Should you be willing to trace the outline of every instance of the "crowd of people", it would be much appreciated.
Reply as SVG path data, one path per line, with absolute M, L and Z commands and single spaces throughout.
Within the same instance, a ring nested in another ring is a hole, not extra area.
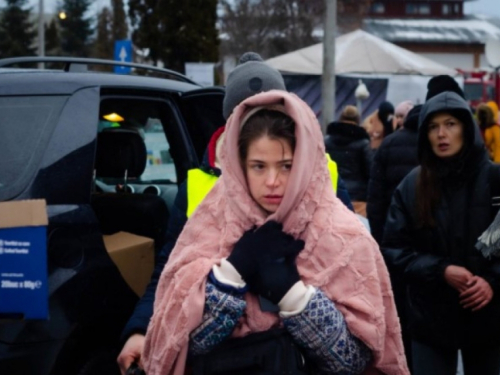
M 459 349 L 462 353 L 465 374 L 499 375 L 500 369 L 500 301 L 497 295 L 500 285 L 500 260 L 476 249 L 477 241 L 495 219 L 498 207 L 492 204 L 500 174 L 500 136 L 497 107 L 492 103 L 481 104 L 474 113 L 468 105 L 458 84 L 448 75 L 430 79 L 426 101 L 417 105 L 407 100 L 395 105 L 385 101 L 363 121 L 356 107 L 347 105 L 323 136 L 317 118 L 305 102 L 287 91 L 280 73 L 266 65 L 257 54 L 246 53 L 228 79 L 224 101 L 225 126 L 215 133 L 209 144 L 203 166 L 188 175 L 188 180 L 181 184 L 170 217 L 167 242 L 159 256 L 151 282 L 122 334 L 124 346 L 117 360 L 123 375 L 135 363 L 149 375 L 184 374 L 322 374 L 455 375 Z M 358 215 L 368 217 L 370 231 L 360 221 Z

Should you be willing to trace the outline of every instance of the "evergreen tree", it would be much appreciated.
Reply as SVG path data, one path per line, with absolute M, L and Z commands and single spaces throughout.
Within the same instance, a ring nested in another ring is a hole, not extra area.
M 28 0 L 6 0 L 7 6 L 4 8 L 0 18 L 0 58 L 10 57 L 35 55 L 36 47 L 34 43 L 37 32 L 34 28 L 34 25 L 29 21 L 31 9 L 26 7 Z
M 56 19 L 52 19 L 48 26 L 45 27 L 45 52 L 47 56 L 56 56 L 62 54 L 61 46 L 61 42 L 58 28 Z
M 113 12 L 112 17 L 112 40 L 113 42 L 117 40 L 123 40 L 128 38 L 128 28 L 124 6 L 123 0 L 111 0 L 112 12 Z
M 97 20 L 97 34 L 93 50 L 93 57 L 104 59 L 113 59 L 113 52 L 114 44 L 112 38 L 112 17 L 111 12 L 108 7 L 104 7 L 98 15 Z
M 216 28 L 217 16 L 217 0 L 129 0 L 129 14 L 132 24 L 135 28 L 133 35 L 134 44 L 140 48 L 149 48 L 150 52 L 149 57 L 155 63 L 162 61 L 166 67 L 177 71 L 184 72 L 184 62 L 214 62 L 218 60 L 218 32 Z
M 89 55 L 91 42 L 92 30 L 92 19 L 86 17 L 91 1 L 92 0 L 63 0 L 63 3 L 59 6 L 60 10 L 65 12 L 67 18 L 59 20 L 59 27 L 61 35 L 62 45 L 63 54 L 78 57 L 86 57 Z

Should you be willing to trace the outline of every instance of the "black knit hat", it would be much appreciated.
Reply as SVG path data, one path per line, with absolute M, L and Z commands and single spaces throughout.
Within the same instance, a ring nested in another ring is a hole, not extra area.
M 426 101 L 435 96 L 443 92 L 448 91 L 454 92 L 461 96 L 461 97 L 465 99 L 465 96 L 463 91 L 459 86 L 457 82 L 451 76 L 447 75 L 439 75 L 430 79 L 427 86 L 428 90 L 426 97 Z
M 381 121 L 384 128 L 384 136 L 386 136 L 392 133 L 393 131 L 392 117 L 393 117 L 395 111 L 394 107 L 391 102 L 385 101 L 379 105 L 377 114 L 380 121 Z

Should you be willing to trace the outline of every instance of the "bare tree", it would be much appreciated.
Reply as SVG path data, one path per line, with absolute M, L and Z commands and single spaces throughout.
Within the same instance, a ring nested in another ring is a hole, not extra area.
M 264 58 L 268 58 L 320 42 L 322 37 L 325 7 L 325 0 L 219 0 L 219 26 L 221 34 L 221 45 L 220 52 L 222 56 L 232 55 L 238 56 L 245 52 L 250 50 L 260 53 Z M 361 27 L 362 21 L 368 11 L 372 0 L 338 0 L 337 5 L 338 22 L 337 27 L 337 36 Z
M 364 19 L 368 13 L 372 0 L 358 0 L 354 1 L 350 0 L 337 0 L 337 14 L 338 12 L 337 23 L 338 33 L 341 34 L 347 33 L 353 31 L 362 27 L 363 18 Z
M 318 41 L 314 36 L 314 28 L 322 12 L 322 0 L 221 0 L 219 3 L 221 16 L 219 22 L 222 38 L 221 51 L 222 55 L 240 55 L 246 51 L 252 50 L 260 53 L 263 57 L 267 58 L 312 44 Z

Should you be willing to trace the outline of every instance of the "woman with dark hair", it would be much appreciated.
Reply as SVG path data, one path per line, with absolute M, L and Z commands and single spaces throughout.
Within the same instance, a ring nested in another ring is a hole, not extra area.
M 490 105 L 482 103 L 478 107 L 476 111 L 476 117 L 488 151 L 491 159 L 492 160 L 497 163 L 500 163 L 500 126 L 496 122 L 494 113 Z
M 379 374 L 408 375 L 388 273 L 377 245 L 355 215 L 341 203 L 332 190 L 320 127 L 314 114 L 306 104 L 296 96 L 282 91 L 272 91 L 253 96 L 237 106 L 227 123 L 221 151 L 222 176 L 187 222 L 161 276 L 155 299 L 154 313 L 148 328 L 143 356 L 144 367 L 148 375 L 160 375 L 192 373 L 197 374 L 261 374 L 276 373 L 299 374 Z M 296 358 L 294 348 L 302 353 Z
M 478 238 L 492 222 L 497 210 L 492 204 L 492 197 L 495 187 L 492 182 L 500 172 L 488 159 L 480 134 L 466 101 L 454 92 L 443 92 L 426 102 L 419 115 L 418 154 L 420 165 L 403 180 L 394 193 L 387 218 L 382 246 L 382 251 L 391 272 L 403 278 L 407 286 L 406 301 L 412 344 L 413 375 L 451 375 L 456 373 L 458 350 L 462 353 L 465 374 L 498 375 L 500 368 L 500 300 L 498 294 L 500 286 L 500 262 L 498 258 L 486 258 L 475 246 Z

